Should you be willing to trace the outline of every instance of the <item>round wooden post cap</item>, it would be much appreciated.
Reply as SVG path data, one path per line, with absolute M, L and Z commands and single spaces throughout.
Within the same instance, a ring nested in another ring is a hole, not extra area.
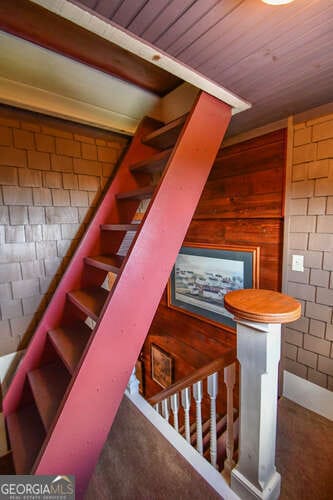
M 227 293 L 224 298 L 224 304 L 226 309 L 238 318 L 261 323 L 288 323 L 297 320 L 301 314 L 301 304 L 293 298 L 278 292 L 264 289 L 243 289 Z

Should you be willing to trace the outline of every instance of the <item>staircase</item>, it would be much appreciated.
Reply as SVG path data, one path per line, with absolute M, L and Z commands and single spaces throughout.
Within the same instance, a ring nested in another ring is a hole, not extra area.
M 120 403 L 130 375 L 147 333 L 167 281 L 227 127 L 231 116 L 230 107 L 205 93 L 201 93 L 188 117 L 183 117 L 167 125 L 148 118 L 144 119 L 133 138 L 131 145 L 66 271 L 34 335 L 4 399 L 3 406 L 14 466 L 16 474 L 75 474 L 77 498 L 82 497 Z M 151 201 L 140 225 L 131 223 L 140 201 L 152 197 Z M 135 231 L 135 237 L 125 257 L 119 256 L 118 251 L 126 231 Z M 117 276 L 113 288 L 109 291 L 101 286 L 110 272 Z M 152 185 L 152 180 L 164 167 L 163 174 L 157 186 Z M 91 329 L 91 319 L 96 325 Z

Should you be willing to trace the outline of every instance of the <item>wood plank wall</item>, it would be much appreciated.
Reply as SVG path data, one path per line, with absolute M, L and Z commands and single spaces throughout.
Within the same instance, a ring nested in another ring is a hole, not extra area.
M 185 241 L 190 242 L 251 246 L 260 246 L 260 288 L 281 290 L 284 189 L 286 138 L 286 130 L 280 130 L 221 150 L 216 160 L 187 234 Z M 144 345 L 142 353 L 145 374 L 144 378 L 146 398 L 162 390 L 151 378 L 150 350 L 152 342 L 172 355 L 174 362 L 174 380 L 178 380 L 236 345 L 236 338 L 234 334 L 169 308 L 166 304 L 166 294 L 164 294 Z

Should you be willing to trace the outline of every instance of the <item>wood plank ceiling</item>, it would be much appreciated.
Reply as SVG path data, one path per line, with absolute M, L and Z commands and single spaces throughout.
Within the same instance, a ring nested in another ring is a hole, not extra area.
M 74 0 L 76 4 L 93 11 L 130 31 L 252 103 L 253 108 L 237 115 L 233 118 L 230 129 L 231 135 L 257 127 L 332 101 L 333 63 L 332 53 L 333 27 L 333 0 L 296 0 L 290 4 L 282 6 L 269 6 L 258 0 Z

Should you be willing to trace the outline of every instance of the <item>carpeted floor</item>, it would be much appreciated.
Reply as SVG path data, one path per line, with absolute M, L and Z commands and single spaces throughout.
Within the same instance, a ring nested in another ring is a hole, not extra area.
M 93 476 L 85 498 L 87 500 L 147 500 L 161 500 L 172 499 L 187 500 L 215 499 L 219 496 L 179 457 L 177 452 L 163 439 L 156 429 L 152 429 L 147 437 L 145 430 L 143 418 L 136 408 L 130 412 L 125 400 L 120 408 L 118 415 Z M 282 397 L 278 405 L 278 428 L 276 458 L 276 466 L 282 477 L 282 487 L 280 500 L 333 500 L 333 422 L 326 419 Z M 129 435 L 128 446 L 120 436 Z M 151 457 L 146 456 L 145 449 L 150 449 Z
M 276 466 L 282 477 L 282 487 L 280 500 L 333 500 L 333 422 L 326 419 L 282 397 L 278 406 L 278 425 L 276 459 Z

